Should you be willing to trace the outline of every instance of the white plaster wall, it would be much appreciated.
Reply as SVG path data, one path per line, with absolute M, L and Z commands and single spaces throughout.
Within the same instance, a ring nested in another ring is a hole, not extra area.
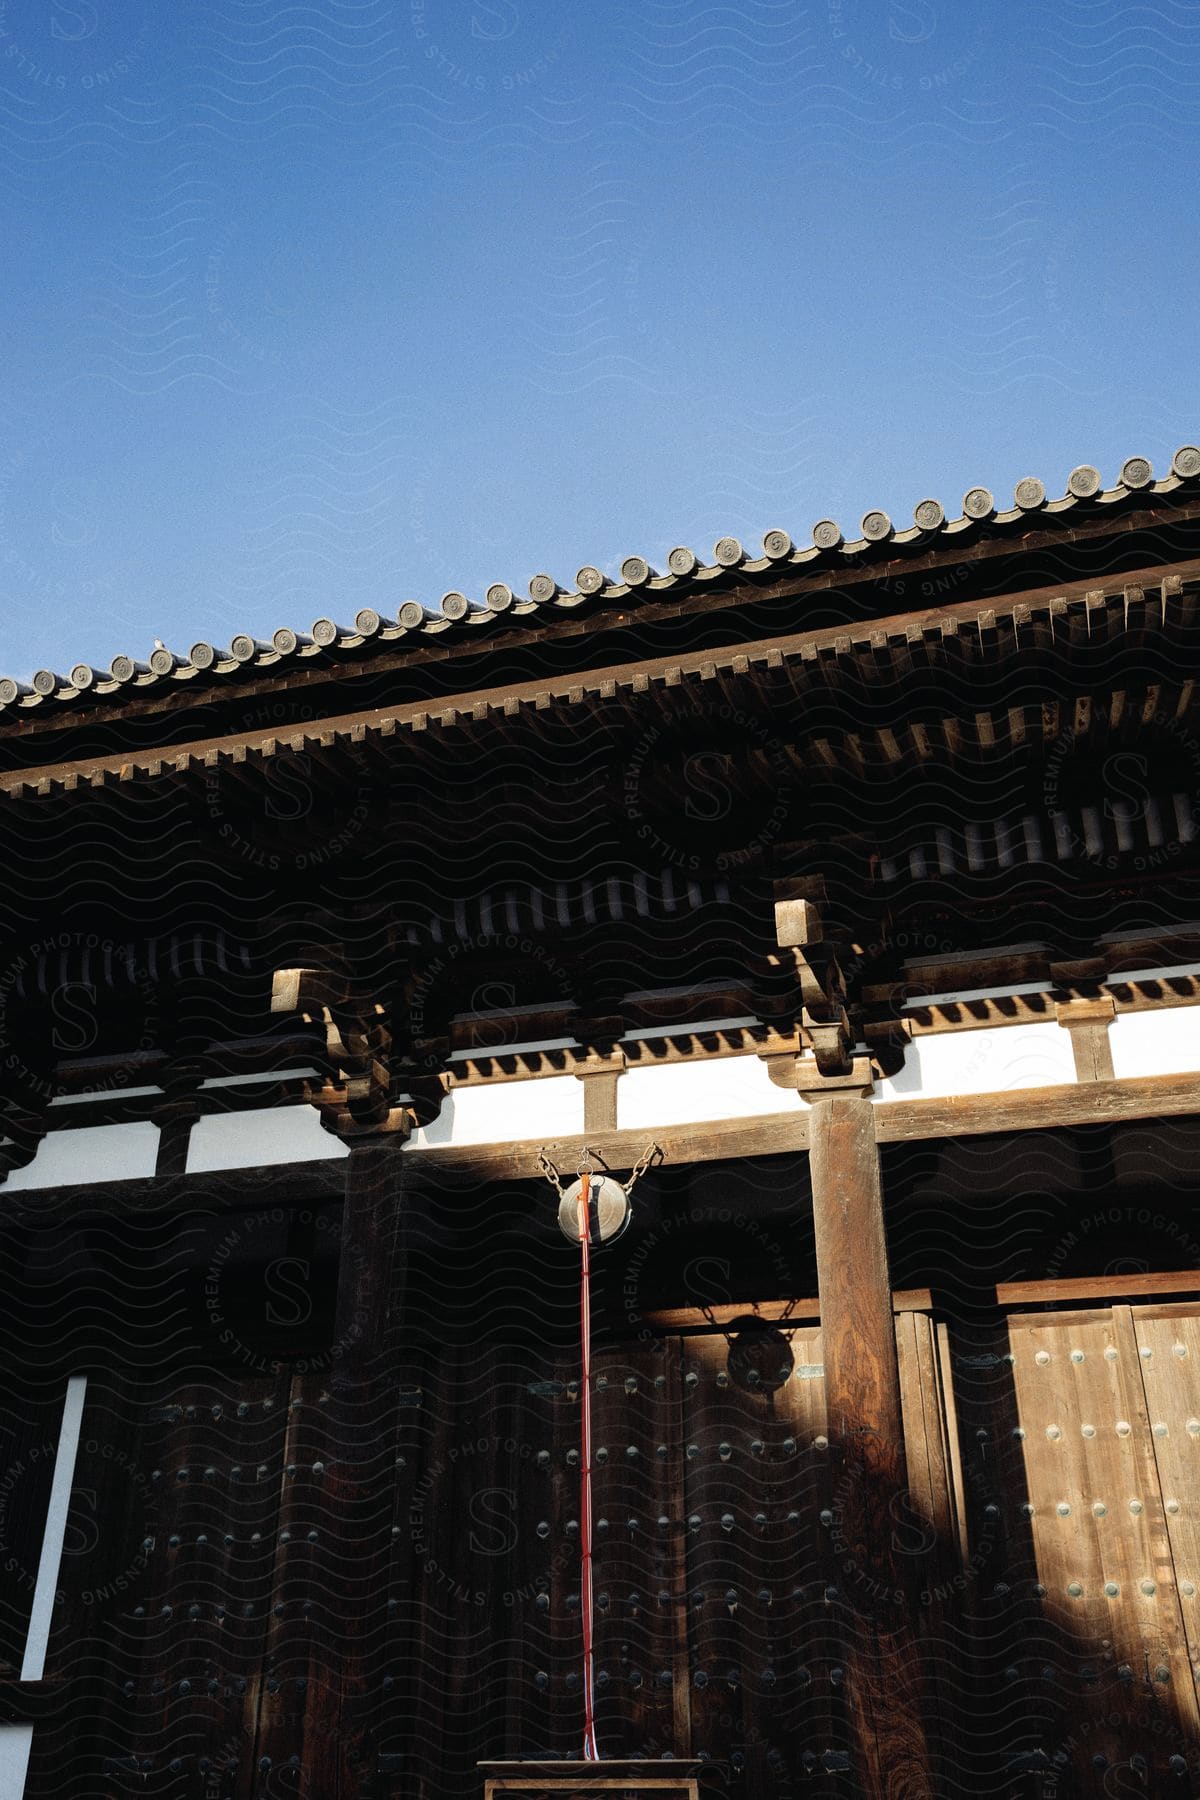
M 685 1063 L 674 1063 L 655 1068 L 626 1070 L 617 1085 L 618 1128 L 625 1129 L 650 1129 L 669 1124 L 708 1123 L 715 1119 L 795 1112 L 806 1104 L 770 1081 L 766 1064 L 754 1054 Z
M 41 1188 L 60 1184 L 97 1183 L 154 1175 L 160 1131 L 152 1122 L 141 1121 L 59 1130 L 45 1135 L 33 1159 L 26 1167 L 12 1171 L 0 1192 Z
M 1122 1078 L 1200 1071 L 1200 1006 L 1179 1006 L 1143 1012 L 1119 1014 L 1108 1032 L 1115 1077 Z
M 22 1800 L 32 1739 L 33 1725 L 26 1723 L 0 1725 L 0 1800 Z
M 186 1166 L 187 1174 L 231 1168 L 337 1158 L 349 1154 L 347 1147 L 321 1127 L 317 1109 L 309 1104 L 206 1115 L 197 1120 L 190 1133 Z
M 439 1146 L 510 1142 L 529 1138 L 546 1139 L 583 1133 L 584 1085 L 574 1074 L 451 1089 L 435 1122 L 415 1132 L 404 1146 L 405 1151 Z
M 1076 1078 L 1069 1032 L 1055 1023 L 991 1028 L 916 1037 L 909 1045 L 903 1069 L 877 1086 L 876 1099 L 883 1103 L 901 1099 L 1005 1092 L 1013 1089 L 1073 1083 Z

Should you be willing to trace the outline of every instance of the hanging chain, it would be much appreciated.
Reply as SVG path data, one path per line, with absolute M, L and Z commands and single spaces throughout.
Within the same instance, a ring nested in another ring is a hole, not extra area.
M 664 1153 L 658 1143 L 652 1143 L 641 1155 L 626 1181 L 621 1185 L 627 1197 L 636 1183 L 652 1166 L 664 1159 Z M 561 1197 L 564 1191 L 561 1171 L 541 1147 L 536 1159 L 538 1169 L 555 1188 Z M 580 1150 L 576 1172 L 578 1177 L 595 1174 L 594 1159 L 600 1162 L 602 1171 L 606 1170 L 605 1158 L 585 1144 Z
M 664 1160 L 664 1153 L 658 1143 L 652 1143 L 643 1153 L 635 1165 L 628 1179 L 623 1185 L 626 1196 L 630 1194 L 635 1184 L 648 1169 L 657 1162 Z
M 538 1169 L 555 1188 L 561 1197 L 563 1190 L 560 1172 L 555 1164 L 545 1155 L 544 1147 L 538 1151 L 537 1160 Z

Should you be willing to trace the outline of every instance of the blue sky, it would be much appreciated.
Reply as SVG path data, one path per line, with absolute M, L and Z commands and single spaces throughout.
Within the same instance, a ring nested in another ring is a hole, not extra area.
M 1133 452 L 1165 473 L 1173 450 L 1199 433 L 1195 144 L 1200 102 L 1200 6 L 1092 0 L 810 0 L 622 0 L 590 7 L 526 0 L 0 0 L 0 671 L 17 674 L 210 640 L 420 599 L 579 568 L 737 535 L 753 546 L 775 524 L 801 539 L 827 514 L 851 528 L 874 505 L 905 523 L 926 494 L 954 510 L 977 482 L 1004 497 L 1029 472 L 1058 494 L 1075 463 L 1096 462 L 1108 482 Z

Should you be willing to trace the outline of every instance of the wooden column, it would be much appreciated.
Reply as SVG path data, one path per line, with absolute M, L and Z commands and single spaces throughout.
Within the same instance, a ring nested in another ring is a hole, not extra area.
M 323 1443 L 322 1571 L 327 1587 L 321 1604 L 329 1623 L 328 1635 L 310 1649 L 304 1752 L 307 1792 L 334 1795 L 367 1793 L 374 1779 L 381 1667 L 385 1650 L 389 1562 L 394 1504 L 397 1369 L 394 1330 L 406 1273 L 402 1248 L 404 1159 L 399 1155 L 400 1137 L 383 1135 L 355 1141 L 348 1160 L 332 1370 L 312 1386 Z M 279 1757 L 300 1748 L 293 1738 L 280 1738 Z
M 932 1794 L 928 1749 L 921 1714 L 921 1679 L 909 1581 L 894 1548 L 898 1527 L 908 1516 L 901 1402 L 873 1105 L 861 1092 L 812 1098 L 809 1120 L 810 1160 L 829 1439 L 834 1462 L 834 1546 L 840 1564 L 842 1615 L 846 1625 L 847 1697 L 853 1734 L 852 1759 L 862 1793 L 868 1800 L 912 1800 Z

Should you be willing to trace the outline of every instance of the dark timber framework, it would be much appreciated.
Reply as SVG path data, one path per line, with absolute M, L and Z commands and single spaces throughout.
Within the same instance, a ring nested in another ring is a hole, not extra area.
M 1027 482 L 1009 514 L 976 489 L 951 525 L 932 501 L 908 533 L 871 513 L 854 545 L 823 521 L 809 550 L 771 532 L 758 560 L 723 539 L 709 568 L 677 550 L 663 576 L 631 557 L 617 583 L 585 568 L 572 595 L 537 576 L 527 603 L 498 583 L 486 600 L 296 634 L 0 687 L 0 846 L 9 873 L 0 1004 L 10 1455 L 0 1486 L 4 1719 L 35 1726 L 28 1792 L 353 1796 L 549 1795 L 580 1736 L 572 1272 L 536 1167 L 539 1148 L 571 1170 L 585 1142 L 622 1174 L 653 1136 L 665 1152 L 596 1305 L 597 1720 L 612 1793 L 895 1796 L 1197 1792 L 1200 1542 L 1190 1456 L 1200 1433 L 1200 1254 L 1190 1224 L 1200 1064 L 1127 1074 L 1113 1028 L 1199 1017 L 1200 453 L 1183 451 L 1162 483 L 1135 457 L 1109 492 L 1081 470 L 1061 502 Z M 89 1390 L 45 1678 L 19 1676 L 64 1378 L 86 1371 Z M 961 1046 L 1041 1026 L 1067 1038 L 1056 1077 L 927 1095 L 905 1076 L 927 1043 Z M 339 1159 L 205 1170 L 196 1146 L 227 1115 L 313 1106 Z M 733 1082 L 748 1063 L 778 1092 L 776 1108 L 622 1122 L 641 1073 L 687 1065 Z M 153 1171 L 123 1180 L 30 1185 L 45 1156 L 82 1126 L 157 1126 Z M 579 1082 L 578 1128 L 457 1139 L 453 1111 L 496 1084 L 511 1098 L 563 1075 Z

